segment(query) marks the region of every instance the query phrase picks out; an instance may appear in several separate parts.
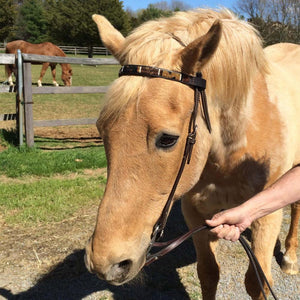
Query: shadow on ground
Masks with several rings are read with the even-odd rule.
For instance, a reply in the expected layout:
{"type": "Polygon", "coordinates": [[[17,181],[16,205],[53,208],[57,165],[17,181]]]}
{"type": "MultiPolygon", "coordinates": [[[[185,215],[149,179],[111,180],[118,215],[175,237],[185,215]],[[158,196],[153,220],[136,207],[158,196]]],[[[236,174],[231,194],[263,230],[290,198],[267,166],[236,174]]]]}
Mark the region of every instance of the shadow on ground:
{"type": "MultiPolygon", "coordinates": [[[[15,295],[4,288],[0,288],[0,295],[5,299],[60,299],[75,300],[84,298],[96,292],[103,291],[111,291],[115,300],[156,299],[154,300],[162,299],[166,300],[170,299],[179,300],[190,299],[186,292],[184,287],[181,282],[176,269],[195,262],[195,254],[191,240],[190,240],[171,253],[164,257],[160,260],[145,268],[139,278],[132,283],[119,287],[112,286],[100,280],[94,275],[88,273],[84,265],[84,249],[76,250],[50,271],[37,280],[36,284],[28,290],[15,295]]],[[[180,204],[178,200],[173,209],[166,228],[166,239],[170,239],[183,233],[187,230],[180,209],[180,204]]],[[[100,292],[97,299],[101,299],[100,292]]]]}

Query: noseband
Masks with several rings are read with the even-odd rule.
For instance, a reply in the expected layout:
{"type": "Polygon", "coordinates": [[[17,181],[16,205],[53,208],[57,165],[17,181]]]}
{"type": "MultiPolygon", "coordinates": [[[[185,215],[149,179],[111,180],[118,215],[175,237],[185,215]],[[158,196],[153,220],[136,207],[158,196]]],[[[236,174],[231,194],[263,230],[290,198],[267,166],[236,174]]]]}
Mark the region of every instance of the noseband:
{"type": "MultiPolygon", "coordinates": [[[[203,117],[205,121],[208,131],[211,132],[211,125],[208,112],[207,101],[205,92],[206,84],[206,80],[202,78],[202,74],[198,73],[194,76],[188,75],[180,72],[167,70],[165,69],[155,67],[139,65],[125,65],[120,69],[119,76],[141,76],[145,77],[166,79],[184,84],[194,89],[194,106],[191,114],[186,142],[181,164],[171,191],[165,206],[157,222],[154,226],[151,241],[147,253],[148,255],[156,240],[162,237],[163,233],[172,204],[174,195],[183,171],[186,164],[189,164],[191,157],[193,147],[196,141],[196,132],[197,128],[196,121],[200,96],[201,100],[203,117]]],[[[151,257],[151,261],[156,259],[155,256],[147,255],[147,264],[150,264],[149,260],[151,257]]]]}

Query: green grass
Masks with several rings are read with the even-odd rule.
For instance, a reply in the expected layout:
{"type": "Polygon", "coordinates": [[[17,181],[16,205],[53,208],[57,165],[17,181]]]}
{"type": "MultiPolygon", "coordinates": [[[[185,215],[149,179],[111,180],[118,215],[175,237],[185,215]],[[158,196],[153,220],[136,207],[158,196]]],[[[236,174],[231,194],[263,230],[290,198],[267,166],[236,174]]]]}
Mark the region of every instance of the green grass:
{"type": "MultiPolygon", "coordinates": [[[[97,142],[76,143],[73,139],[60,139],[58,135],[55,137],[35,136],[35,147],[29,150],[26,146],[16,147],[18,140],[15,130],[15,121],[0,122],[0,174],[1,178],[0,187],[0,220],[4,219],[7,224],[13,224],[33,226],[37,223],[46,223],[59,221],[71,216],[79,210],[92,202],[98,204],[103,192],[105,178],[97,175],[87,175],[83,170],[102,168],[106,168],[106,160],[103,147],[97,142]],[[57,149],[48,151],[41,150],[48,147],[57,149]],[[56,150],[69,147],[74,149],[56,150]]],[[[68,119],[98,117],[104,98],[103,94],[72,94],[68,95],[33,95],[33,112],[35,120],[68,119]]],[[[118,75],[119,66],[89,66],[73,65],[73,86],[105,86],[110,84],[118,75]]],[[[15,94],[0,94],[0,113],[15,113],[15,94]]],[[[32,65],[32,81],[35,85],[41,69],[41,65],[32,65]]],[[[51,71],[48,69],[43,80],[44,85],[52,85],[51,71]]],[[[61,85],[61,67],[57,66],[57,81],[61,85]]],[[[0,83],[6,80],[3,67],[3,72],[0,71],[0,83]]]]}
{"type": "Polygon", "coordinates": [[[26,147],[17,148],[10,145],[7,150],[0,152],[0,175],[5,176],[0,184],[0,218],[4,219],[7,224],[20,224],[28,226],[32,226],[37,223],[47,223],[60,221],[71,216],[79,209],[92,203],[98,203],[103,194],[105,178],[101,176],[89,175],[84,174],[83,169],[106,168],[106,160],[103,146],[91,147],[82,149],[78,149],[43,151],[37,148],[33,148],[29,149],[26,147]]]}
{"type": "Polygon", "coordinates": [[[73,172],[79,172],[84,169],[93,169],[106,167],[106,160],[103,147],[95,147],[83,149],[75,149],[52,151],[43,151],[36,148],[30,149],[25,147],[20,149],[14,148],[12,147],[4,151],[0,152],[0,161],[1,163],[0,174],[15,178],[27,175],[40,176],[48,177],[57,174],[67,174],[73,172]]]}
{"type": "Polygon", "coordinates": [[[98,203],[103,194],[103,189],[105,180],[102,176],[94,178],[58,179],[43,179],[28,183],[10,183],[0,184],[0,209],[7,223],[12,224],[32,225],[39,223],[47,223],[60,221],[73,215],[79,208],[92,202],[98,203]]]}

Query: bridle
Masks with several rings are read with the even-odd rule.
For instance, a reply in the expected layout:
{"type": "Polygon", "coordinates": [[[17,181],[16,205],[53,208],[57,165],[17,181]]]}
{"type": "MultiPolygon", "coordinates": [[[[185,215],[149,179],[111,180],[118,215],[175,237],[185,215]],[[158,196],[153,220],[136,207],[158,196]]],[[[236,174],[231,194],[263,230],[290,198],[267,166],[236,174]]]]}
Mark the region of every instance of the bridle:
{"type": "Polygon", "coordinates": [[[189,86],[194,89],[194,104],[190,119],[185,147],[180,167],[167,201],[159,218],[155,225],[154,225],[150,244],[147,251],[147,260],[146,265],[150,264],[152,261],[158,258],[149,254],[152,247],[156,245],[156,240],[162,237],[167,220],[173,201],[174,195],[185,167],[185,165],[190,163],[193,147],[196,141],[196,133],[197,129],[196,120],[199,103],[199,99],[201,96],[202,109],[203,115],[208,131],[211,132],[211,125],[207,105],[207,101],[205,92],[206,84],[206,80],[202,78],[202,74],[198,73],[194,76],[193,76],[178,72],[155,67],[140,65],[125,65],[120,69],[119,76],[123,76],[127,75],[140,76],[165,79],[175,81],[189,86]]]}
{"type": "MultiPolygon", "coordinates": [[[[175,193],[186,164],[190,163],[193,147],[196,141],[197,126],[196,121],[200,99],[201,97],[202,114],[208,130],[211,134],[211,125],[208,111],[207,100],[205,92],[206,84],[206,80],[202,78],[202,74],[199,72],[194,76],[179,72],[156,67],[140,65],[123,65],[119,72],[119,77],[124,76],[140,76],[154,78],[160,78],[177,82],[184,84],[194,89],[194,104],[190,119],[184,151],[180,167],[167,201],[159,218],[155,225],[154,225],[150,244],[147,250],[147,254],[145,267],[171,251],[193,235],[194,234],[205,229],[212,229],[208,225],[200,226],[173,240],[166,242],[157,242],[163,235],[172,204],[175,193]],[[164,247],[163,249],[153,254],[149,254],[153,247],[164,247]]],[[[239,240],[244,248],[256,273],[260,287],[265,299],[267,299],[262,283],[261,276],[268,286],[274,298],[277,299],[270,286],[255,256],[246,241],[241,236],[239,240]]]]}
{"type": "Polygon", "coordinates": [[[202,73],[197,73],[195,77],[182,73],[174,71],[170,71],[165,69],[153,67],[137,65],[124,65],[119,72],[119,76],[129,75],[142,76],[157,78],[161,78],[178,82],[189,86],[194,89],[194,103],[193,110],[191,114],[183,157],[179,170],[165,206],[159,219],[154,227],[153,234],[154,239],[162,236],[175,192],[184,169],[185,165],[189,164],[193,148],[196,141],[196,133],[197,129],[196,120],[198,109],[200,95],[201,97],[202,109],[204,118],[208,131],[211,132],[211,125],[208,112],[206,95],[205,94],[206,80],[202,78],[202,73]]]}

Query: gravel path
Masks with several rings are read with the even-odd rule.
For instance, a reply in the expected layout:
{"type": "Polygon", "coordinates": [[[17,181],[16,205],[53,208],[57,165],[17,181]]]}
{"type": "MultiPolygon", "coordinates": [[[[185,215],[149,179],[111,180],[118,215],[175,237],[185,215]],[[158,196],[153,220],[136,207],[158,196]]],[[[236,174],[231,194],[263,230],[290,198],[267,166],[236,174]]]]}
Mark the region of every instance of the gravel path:
{"type": "MultiPolygon", "coordinates": [[[[86,211],[79,212],[78,216],[60,223],[42,227],[29,229],[8,227],[3,224],[0,234],[0,299],[65,299],[75,300],[83,299],[96,300],[113,299],[117,300],[154,299],[170,300],[201,299],[201,293],[195,269],[195,255],[191,241],[189,241],[176,250],[159,261],[146,268],[141,275],[134,283],[120,287],[109,286],[86,271],[83,262],[84,245],[93,229],[97,207],[92,207],[86,211]]],[[[237,300],[250,299],[244,288],[244,276],[248,263],[248,259],[239,243],[221,241],[218,252],[221,269],[221,276],[216,299],[229,300],[237,300]]],[[[300,275],[288,276],[281,271],[273,257],[272,268],[275,285],[274,290],[279,299],[300,300],[300,275]]],[[[173,210],[168,229],[175,235],[186,230],[178,206],[173,210]]],[[[284,221],[282,234],[280,238],[283,242],[288,226],[288,211],[286,211],[284,221]]]]}

